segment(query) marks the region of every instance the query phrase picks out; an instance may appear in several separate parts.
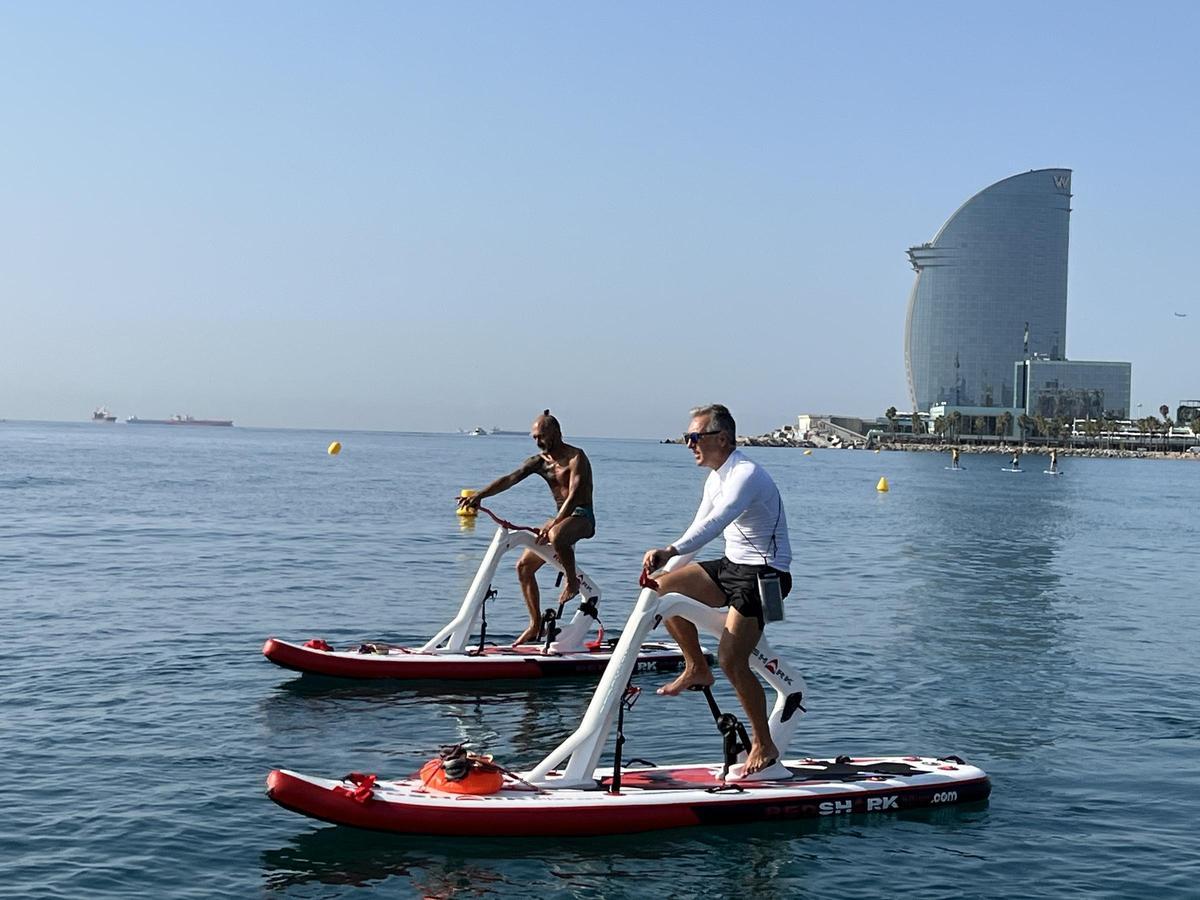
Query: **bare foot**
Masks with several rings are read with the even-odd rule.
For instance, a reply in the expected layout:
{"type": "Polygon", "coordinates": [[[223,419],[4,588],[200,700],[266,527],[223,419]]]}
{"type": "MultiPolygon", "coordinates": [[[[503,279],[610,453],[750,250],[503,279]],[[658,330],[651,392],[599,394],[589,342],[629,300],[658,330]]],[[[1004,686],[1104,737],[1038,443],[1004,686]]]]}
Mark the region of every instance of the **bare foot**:
{"type": "Polygon", "coordinates": [[[692,687],[703,687],[710,686],[715,682],[711,670],[701,671],[686,669],[673,681],[666,685],[657,689],[656,694],[666,696],[675,696],[692,687]]]}
{"type": "Polygon", "coordinates": [[[529,625],[514,642],[511,646],[514,648],[522,644],[536,642],[538,638],[540,629],[538,623],[529,625]]]}
{"type": "Polygon", "coordinates": [[[561,593],[558,601],[560,605],[564,604],[573,597],[579,594],[580,587],[578,581],[572,586],[569,581],[561,593]]]}
{"type": "Polygon", "coordinates": [[[751,775],[764,770],[777,762],[778,758],[778,750],[773,743],[760,744],[754,742],[743,768],[744,775],[751,775]]]}

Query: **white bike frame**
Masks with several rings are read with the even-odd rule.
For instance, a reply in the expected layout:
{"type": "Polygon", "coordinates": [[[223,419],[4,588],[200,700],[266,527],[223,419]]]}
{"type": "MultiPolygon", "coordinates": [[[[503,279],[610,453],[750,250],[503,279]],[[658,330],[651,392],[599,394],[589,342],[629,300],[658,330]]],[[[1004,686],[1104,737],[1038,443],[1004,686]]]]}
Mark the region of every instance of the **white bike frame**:
{"type": "MultiPolygon", "coordinates": [[[[727,611],[713,608],[678,593],[665,594],[660,598],[652,588],[643,588],[610,661],[577,730],[554,750],[537,766],[522,777],[535,785],[548,788],[584,788],[597,786],[594,773],[616,719],[619,707],[634,669],[640,645],[661,619],[677,615],[695,624],[698,628],[719,638],[723,632],[727,611]]],[[[775,689],[777,698],[769,718],[769,731],[781,757],[785,753],[805,708],[807,697],[806,685],[800,674],[776,657],[764,634],[750,655],[750,668],[775,689]]],[[[689,562],[691,555],[672,558],[663,571],[672,571],[689,562]]]]}
{"type": "MultiPolygon", "coordinates": [[[[522,548],[531,550],[558,571],[566,572],[550,544],[536,544],[535,536],[523,531],[512,531],[500,525],[493,539],[455,617],[421,648],[421,652],[448,654],[463,653],[481,615],[482,609],[502,556],[511,549],[522,548]]],[[[575,613],[570,622],[561,628],[556,641],[551,644],[550,651],[554,653],[578,652],[584,650],[584,641],[595,620],[580,608],[575,613]]],[[[580,585],[579,606],[588,599],[599,601],[601,591],[584,572],[577,568],[580,585]]]]}

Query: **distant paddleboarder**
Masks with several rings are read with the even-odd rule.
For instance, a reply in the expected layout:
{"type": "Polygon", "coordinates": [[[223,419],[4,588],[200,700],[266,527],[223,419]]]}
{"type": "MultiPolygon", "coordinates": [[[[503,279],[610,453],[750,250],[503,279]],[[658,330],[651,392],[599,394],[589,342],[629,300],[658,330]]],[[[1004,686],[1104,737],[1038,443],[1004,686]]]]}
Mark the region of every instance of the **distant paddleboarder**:
{"type": "Polygon", "coordinates": [[[1050,454],[1050,466],[1049,471],[1053,473],[1057,474],[1058,470],[1058,466],[1057,449],[1051,449],[1050,454]]]}
{"type": "Polygon", "coordinates": [[[1020,470],[1020,458],[1021,452],[1020,447],[1014,450],[1010,466],[1012,470],[1020,470]]]}
{"type": "Polygon", "coordinates": [[[951,453],[952,469],[959,469],[960,467],[959,461],[960,457],[960,449],[957,447],[953,447],[951,453]]]}

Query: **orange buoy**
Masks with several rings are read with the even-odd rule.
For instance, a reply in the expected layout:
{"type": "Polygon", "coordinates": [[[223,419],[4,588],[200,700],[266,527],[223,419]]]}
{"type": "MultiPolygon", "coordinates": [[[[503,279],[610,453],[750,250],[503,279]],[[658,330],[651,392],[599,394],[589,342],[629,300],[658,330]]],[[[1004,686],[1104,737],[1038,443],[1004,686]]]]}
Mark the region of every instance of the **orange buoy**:
{"type": "Polygon", "coordinates": [[[503,785],[503,773],[487,759],[478,757],[467,757],[471,762],[470,770],[464,777],[454,780],[449,779],[444,768],[444,760],[440,758],[431,759],[420,770],[419,777],[423,785],[432,789],[454,794],[477,795],[487,795],[499,792],[503,785]]]}

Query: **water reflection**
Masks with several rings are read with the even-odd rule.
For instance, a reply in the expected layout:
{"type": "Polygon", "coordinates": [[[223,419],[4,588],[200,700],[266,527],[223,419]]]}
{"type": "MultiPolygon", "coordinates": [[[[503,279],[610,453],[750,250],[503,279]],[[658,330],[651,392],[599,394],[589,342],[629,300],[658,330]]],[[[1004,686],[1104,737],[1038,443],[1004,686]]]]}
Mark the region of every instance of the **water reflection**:
{"type": "Polygon", "coordinates": [[[941,746],[947,740],[941,729],[954,734],[954,746],[1010,757],[1025,757],[1033,748],[1054,744],[1067,707],[1074,666],[1076,599],[1064,587],[1060,553],[1073,528],[1072,506],[1063,493],[1036,482],[1017,491],[1013,477],[989,473],[982,462],[976,484],[964,478],[922,497],[919,515],[898,517],[899,569],[892,585],[896,624],[905,637],[888,645],[888,660],[898,671],[910,673],[912,688],[920,694],[912,700],[933,724],[916,729],[941,746]]]}
{"type": "Polygon", "coordinates": [[[600,888],[636,874],[630,863],[662,860],[695,846],[688,838],[670,837],[649,843],[628,838],[548,839],[450,838],[377,834],[334,826],[299,835],[282,848],[262,853],[262,867],[267,888],[276,889],[312,882],[366,886],[392,879],[403,880],[415,895],[426,897],[483,896],[502,888],[520,888],[531,893],[557,892],[568,886],[600,888]]]}
{"type": "Polygon", "coordinates": [[[647,895],[647,879],[666,895],[749,896],[779,895],[787,887],[803,889],[810,868],[820,863],[834,838],[868,837],[867,832],[911,826],[957,830],[984,825],[987,801],[958,807],[908,811],[888,816],[859,815],[732,827],[678,829],[644,834],[587,838],[461,838],[378,834],[339,826],[325,826],[294,836],[283,846],[260,854],[264,883],[271,892],[311,883],[368,887],[397,881],[414,895],[426,897],[484,896],[515,891],[573,896],[640,897],[647,895]]]}

